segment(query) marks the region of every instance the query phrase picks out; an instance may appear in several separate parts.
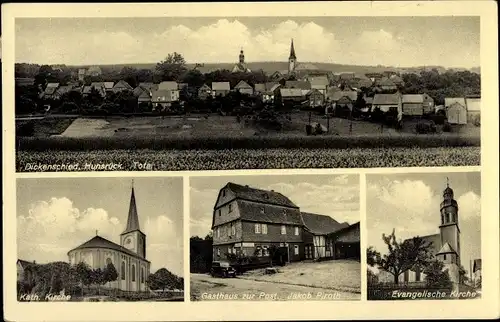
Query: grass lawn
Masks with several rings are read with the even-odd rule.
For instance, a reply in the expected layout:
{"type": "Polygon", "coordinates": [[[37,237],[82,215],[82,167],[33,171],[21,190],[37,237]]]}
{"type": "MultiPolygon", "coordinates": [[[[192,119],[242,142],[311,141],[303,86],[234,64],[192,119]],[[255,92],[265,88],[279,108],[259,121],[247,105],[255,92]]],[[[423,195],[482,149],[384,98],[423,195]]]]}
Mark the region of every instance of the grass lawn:
{"type": "MultiPolygon", "coordinates": [[[[327,120],[324,116],[303,111],[289,113],[290,120],[285,123],[284,130],[280,132],[270,131],[251,124],[246,124],[243,119],[240,123],[236,117],[213,114],[208,115],[196,114],[188,116],[150,117],[117,117],[95,118],[79,118],[75,121],[71,118],[47,118],[35,121],[36,136],[47,136],[59,134],[64,137],[100,137],[137,138],[149,136],[159,137],[184,138],[231,137],[252,137],[256,135],[265,136],[269,135],[276,136],[306,136],[305,127],[309,122],[309,116],[312,123],[319,123],[327,127],[327,120]]],[[[329,123],[330,135],[338,135],[342,136],[355,135],[397,136],[403,134],[415,133],[415,126],[417,121],[412,120],[405,123],[401,132],[390,128],[383,127],[379,124],[361,120],[350,120],[339,118],[330,118],[329,123]]],[[[476,137],[480,136],[480,128],[473,125],[468,125],[460,127],[454,127],[452,133],[442,133],[441,125],[437,127],[439,135],[456,135],[476,137]]],[[[19,125],[25,121],[18,121],[19,125]]]]}
{"type": "Polygon", "coordinates": [[[360,262],[345,260],[332,260],[321,262],[308,262],[292,263],[278,269],[279,272],[275,274],[265,274],[263,269],[253,270],[245,273],[239,278],[255,279],[255,280],[289,284],[318,287],[344,291],[361,293],[361,281],[360,262]]]}

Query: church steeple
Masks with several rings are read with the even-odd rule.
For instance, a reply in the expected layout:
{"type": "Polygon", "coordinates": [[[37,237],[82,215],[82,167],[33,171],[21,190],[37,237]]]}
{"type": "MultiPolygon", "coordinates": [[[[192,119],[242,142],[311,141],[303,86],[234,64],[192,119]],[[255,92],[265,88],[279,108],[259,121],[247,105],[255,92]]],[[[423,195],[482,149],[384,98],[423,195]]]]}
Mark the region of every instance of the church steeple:
{"type": "Polygon", "coordinates": [[[291,43],[290,52],[289,60],[292,59],[296,60],[297,59],[296,56],[295,52],[294,47],[293,39],[291,39],[291,43]]]}
{"type": "Polygon", "coordinates": [[[459,207],[457,202],[454,198],[454,193],[452,188],[450,188],[448,177],[447,179],[446,187],[443,192],[443,200],[440,205],[440,211],[441,223],[440,227],[441,246],[442,248],[437,255],[446,263],[455,263],[460,265],[460,231],[458,214],[459,216],[459,207]]]}
{"type": "Polygon", "coordinates": [[[244,60],[245,60],[244,52],[243,51],[243,47],[240,51],[239,59],[239,63],[242,64],[246,63],[245,62],[244,60]]]}
{"type": "Polygon", "coordinates": [[[137,208],[136,204],[134,188],[132,182],[131,194],[129,208],[127,223],[125,231],[123,232],[124,234],[130,232],[138,230],[140,230],[137,208]]]}
{"type": "Polygon", "coordinates": [[[288,71],[289,74],[291,74],[295,71],[296,65],[296,60],[297,60],[294,48],[293,39],[291,41],[290,54],[288,62],[289,62],[288,71]]]}

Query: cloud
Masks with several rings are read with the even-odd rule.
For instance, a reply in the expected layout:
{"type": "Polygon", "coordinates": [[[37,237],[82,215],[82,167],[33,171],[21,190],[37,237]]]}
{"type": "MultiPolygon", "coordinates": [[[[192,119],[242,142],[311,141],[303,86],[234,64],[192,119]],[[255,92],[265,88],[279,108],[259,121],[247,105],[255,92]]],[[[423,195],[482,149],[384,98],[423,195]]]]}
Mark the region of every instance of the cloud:
{"type": "MultiPolygon", "coordinates": [[[[55,261],[68,261],[67,251],[94,237],[98,228],[98,235],[119,244],[119,235],[123,232],[124,223],[115,217],[110,217],[105,209],[88,208],[83,210],[77,209],[69,198],[52,198],[47,201],[39,201],[31,205],[27,215],[18,215],[17,220],[18,257],[22,259],[29,260],[35,260],[41,263],[55,261]]],[[[166,216],[159,216],[155,218],[148,217],[143,225],[147,240],[147,258],[152,262],[152,270],[165,267],[177,274],[182,274],[183,270],[182,259],[182,233],[176,230],[173,222],[166,216]]]]}

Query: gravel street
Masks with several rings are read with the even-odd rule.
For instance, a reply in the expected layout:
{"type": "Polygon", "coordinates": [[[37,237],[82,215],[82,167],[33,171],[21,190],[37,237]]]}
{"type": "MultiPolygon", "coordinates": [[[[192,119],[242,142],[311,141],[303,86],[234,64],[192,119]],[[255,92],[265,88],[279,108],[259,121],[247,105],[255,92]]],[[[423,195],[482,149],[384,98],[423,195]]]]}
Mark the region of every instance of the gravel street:
{"type": "Polygon", "coordinates": [[[214,278],[205,274],[190,274],[191,282],[191,300],[226,300],[261,301],[272,300],[276,301],[299,300],[311,300],[315,301],[334,300],[360,300],[360,293],[343,292],[327,289],[294,285],[264,281],[258,281],[236,278],[214,278]]]}

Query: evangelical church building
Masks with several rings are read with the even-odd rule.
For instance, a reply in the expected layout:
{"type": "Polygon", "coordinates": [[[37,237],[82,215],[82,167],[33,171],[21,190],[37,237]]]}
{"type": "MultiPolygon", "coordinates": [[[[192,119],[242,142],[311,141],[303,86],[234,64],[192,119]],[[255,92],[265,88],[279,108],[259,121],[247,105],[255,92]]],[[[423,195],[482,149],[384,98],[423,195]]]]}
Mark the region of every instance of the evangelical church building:
{"type": "MultiPolygon", "coordinates": [[[[451,281],[455,284],[460,283],[459,278],[459,267],[461,266],[460,257],[460,232],[458,216],[459,207],[457,202],[454,198],[454,193],[447,183],[447,186],[443,193],[443,200],[440,204],[440,217],[439,233],[420,237],[425,241],[431,243],[430,252],[434,258],[440,261],[444,264],[444,269],[448,270],[451,281]]],[[[400,282],[421,282],[425,281],[424,268],[418,266],[413,269],[407,271],[398,277],[400,282]]],[[[381,271],[379,278],[380,281],[392,282],[393,276],[385,272],[381,271]]]]}
{"type": "Polygon", "coordinates": [[[75,265],[80,262],[85,262],[92,269],[104,269],[110,262],[114,265],[118,274],[117,280],[104,285],[111,288],[117,288],[124,291],[147,291],[147,287],[146,280],[150,273],[150,263],[146,258],[146,236],[140,229],[137,209],[135,197],[134,188],[132,187],[127,223],[125,230],[120,236],[120,244],[115,243],[97,235],[81,245],[73,249],[68,252],[69,261],[71,265],[75,265]]]}

